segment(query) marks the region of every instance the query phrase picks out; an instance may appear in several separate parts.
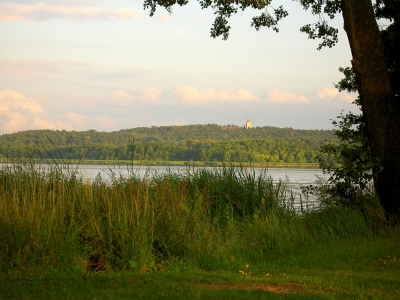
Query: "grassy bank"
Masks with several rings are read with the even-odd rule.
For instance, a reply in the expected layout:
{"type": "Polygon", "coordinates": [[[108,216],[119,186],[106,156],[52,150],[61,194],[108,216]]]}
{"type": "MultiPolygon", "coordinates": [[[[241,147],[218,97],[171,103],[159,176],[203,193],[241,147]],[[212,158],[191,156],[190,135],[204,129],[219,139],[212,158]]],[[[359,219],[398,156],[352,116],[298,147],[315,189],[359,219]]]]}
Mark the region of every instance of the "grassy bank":
{"type": "Polygon", "coordinates": [[[140,272],[126,271],[91,273],[68,269],[39,269],[25,268],[15,269],[1,276],[0,285],[0,299],[400,299],[400,262],[399,231],[392,230],[378,237],[361,237],[341,240],[334,243],[321,244],[306,250],[302,249],[289,255],[284,255],[278,259],[267,259],[251,265],[245,260],[238,266],[229,266],[215,270],[206,270],[195,267],[188,262],[179,261],[171,262],[169,266],[156,272],[140,272]]]}
{"type": "MultiPolygon", "coordinates": [[[[242,168],[229,167],[196,170],[188,169],[186,173],[171,173],[156,174],[150,178],[138,178],[133,171],[130,177],[98,178],[90,184],[72,170],[59,169],[55,164],[48,170],[38,169],[29,163],[3,167],[0,173],[0,266],[4,279],[3,286],[23,298],[15,289],[24,281],[26,287],[37,284],[39,292],[51,296],[52,286],[64,287],[66,297],[73,286],[79,289],[93,281],[92,287],[82,292],[82,298],[102,296],[101,289],[94,288],[104,282],[104,287],[118,285],[122,294],[131,295],[125,286],[128,282],[137,289],[144,284],[143,294],[156,292],[151,288],[152,282],[161,284],[159,292],[170,296],[168,289],[189,295],[204,297],[204,278],[211,276],[211,283],[227,284],[223,290],[227,297],[233,293],[257,295],[258,289],[233,289],[240,281],[249,284],[302,285],[318,294],[318,279],[325,270],[329,275],[319,283],[325,289],[338,289],[346,280],[332,279],[336,266],[342,266],[342,275],[348,278],[361,276],[363,267],[355,261],[362,243],[365,250],[359,260],[372,264],[364,269],[372,274],[381,267],[379,259],[386,260],[391,280],[383,281],[379,290],[389,282],[398,285],[398,264],[392,258],[400,256],[396,233],[385,233],[381,212],[375,205],[362,210],[331,205],[310,212],[304,205],[300,215],[294,205],[293,198],[282,183],[274,184],[268,174],[257,175],[242,168]],[[381,245],[388,245],[396,235],[396,248],[392,242],[387,252],[380,249],[367,255],[368,243],[380,239],[389,239],[381,245]],[[43,284],[51,286],[46,293],[43,289],[43,284]],[[353,260],[359,271],[353,271],[353,260]],[[307,280],[307,270],[312,270],[307,280]],[[281,274],[292,274],[288,278],[281,274]]],[[[206,288],[208,294],[220,296],[220,288],[206,288]]],[[[354,294],[347,285],[345,293],[354,294]]]]}

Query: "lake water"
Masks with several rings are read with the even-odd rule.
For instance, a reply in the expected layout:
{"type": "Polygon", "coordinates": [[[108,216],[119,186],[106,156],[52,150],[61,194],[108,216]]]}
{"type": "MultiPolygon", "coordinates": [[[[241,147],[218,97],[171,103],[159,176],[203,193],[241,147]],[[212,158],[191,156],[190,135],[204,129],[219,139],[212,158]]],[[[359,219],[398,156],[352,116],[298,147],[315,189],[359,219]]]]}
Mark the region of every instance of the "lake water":
{"type": "MultiPolygon", "coordinates": [[[[150,177],[157,172],[158,174],[169,171],[177,173],[186,173],[189,167],[177,166],[153,166],[149,167],[143,166],[134,166],[104,165],[87,164],[83,165],[79,165],[78,170],[83,174],[84,178],[90,181],[94,180],[96,176],[100,174],[101,178],[106,180],[114,175],[119,177],[120,176],[127,177],[132,173],[141,177],[150,176],[150,177]]],[[[289,189],[296,194],[300,196],[301,192],[300,187],[312,184],[319,178],[324,178],[325,180],[328,176],[322,173],[322,169],[298,168],[268,168],[266,171],[269,176],[271,176],[274,182],[284,181],[289,189]]],[[[257,175],[266,170],[261,168],[248,168],[248,172],[254,170],[257,175]]],[[[317,200],[312,197],[308,200],[317,200]]]]}
{"type": "MultiPolygon", "coordinates": [[[[133,174],[140,176],[140,177],[151,176],[156,173],[160,174],[161,173],[170,171],[176,173],[185,173],[189,169],[193,172],[193,167],[179,166],[153,166],[123,165],[112,165],[90,164],[68,164],[67,167],[70,170],[75,170],[87,180],[92,182],[99,174],[105,181],[112,176],[120,176],[127,177],[133,174]]],[[[274,182],[278,182],[280,180],[284,181],[290,186],[295,187],[299,187],[303,185],[308,185],[314,183],[318,178],[327,178],[328,176],[322,173],[322,169],[300,168],[269,168],[265,169],[261,168],[253,168],[249,167],[247,169],[250,173],[253,169],[256,174],[266,171],[272,178],[274,182]]],[[[39,165],[45,171],[49,165],[39,165]]],[[[196,169],[199,168],[213,168],[211,167],[194,167],[196,169]]],[[[6,166],[11,164],[0,164],[6,166]]]]}
{"type": "MultiPolygon", "coordinates": [[[[151,176],[156,173],[158,174],[170,171],[176,173],[185,173],[188,169],[193,170],[193,167],[177,166],[141,166],[131,165],[127,166],[121,165],[111,165],[89,164],[74,165],[70,164],[69,169],[77,169],[79,173],[82,173],[87,180],[92,180],[99,174],[105,179],[113,174],[117,175],[128,176],[132,173],[141,176],[151,176]]],[[[312,183],[319,177],[327,178],[327,176],[323,174],[321,169],[301,168],[269,168],[265,169],[261,168],[252,168],[250,167],[246,170],[250,171],[254,170],[257,175],[266,170],[267,174],[271,176],[274,181],[284,180],[296,184],[302,184],[312,183]]],[[[202,168],[210,169],[214,167],[194,167],[195,169],[202,168]]]]}
{"type": "MultiPolygon", "coordinates": [[[[133,174],[142,177],[150,177],[156,174],[170,171],[176,173],[184,173],[188,171],[189,168],[193,172],[193,167],[177,166],[151,166],[151,167],[131,165],[111,165],[89,164],[78,164],[80,165],[69,164],[68,167],[69,171],[76,170],[79,174],[83,175],[84,179],[90,182],[94,180],[99,174],[103,180],[107,181],[113,176],[120,177],[118,176],[128,177],[133,174]]],[[[304,186],[312,184],[319,178],[327,179],[328,175],[322,173],[322,169],[298,168],[269,168],[265,169],[259,168],[246,168],[249,172],[253,171],[257,174],[261,174],[261,172],[266,172],[272,178],[274,182],[284,181],[286,184],[287,190],[292,192],[296,197],[296,199],[300,199],[300,195],[304,201],[305,200],[305,196],[301,194],[301,186],[304,186]]],[[[309,206],[314,206],[319,203],[315,197],[309,196],[307,201],[309,206]]],[[[45,171],[46,171],[46,165],[41,165],[40,167],[45,171]]],[[[194,169],[201,168],[201,167],[194,167],[194,169]]],[[[210,167],[204,167],[205,168],[212,168],[210,167]]],[[[8,164],[3,164],[4,166],[8,164]]]]}
{"type": "MultiPolygon", "coordinates": [[[[133,173],[140,176],[151,176],[155,173],[161,173],[169,171],[179,173],[183,173],[187,171],[189,167],[175,166],[153,166],[149,167],[143,166],[132,166],[106,165],[87,164],[76,166],[86,179],[90,180],[94,180],[99,173],[103,179],[109,178],[112,174],[119,175],[126,177],[133,173]]],[[[305,185],[314,183],[317,177],[327,178],[327,175],[322,173],[322,169],[298,168],[266,168],[267,174],[271,176],[275,182],[281,180],[286,181],[292,185],[305,185]]],[[[248,168],[249,171],[254,170],[257,175],[266,170],[261,168],[248,168]]],[[[193,170],[191,166],[189,170],[193,170]]],[[[210,166],[205,168],[211,168],[210,166]]]]}
{"type": "MultiPolygon", "coordinates": [[[[274,182],[284,181],[287,187],[287,191],[292,193],[295,197],[294,206],[300,209],[300,206],[311,208],[318,207],[319,202],[314,196],[310,195],[306,196],[302,194],[300,187],[312,184],[319,178],[327,179],[328,175],[322,173],[322,169],[298,168],[270,168],[266,169],[258,168],[247,168],[250,173],[253,169],[256,174],[260,174],[265,171],[272,178],[274,182]],[[302,204],[299,202],[301,198],[302,204]]],[[[156,173],[158,174],[170,171],[176,173],[183,173],[187,172],[189,167],[179,166],[154,166],[150,167],[142,166],[125,166],[111,165],[107,166],[103,165],[94,165],[79,165],[78,170],[83,174],[84,178],[90,181],[94,180],[96,176],[100,174],[101,178],[106,180],[112,176],[118,176],[128,177],[131,173],[144,177],[150,177],[156,173]]],[[[192,166],[189,170],[193,171],[192,166]]]]}

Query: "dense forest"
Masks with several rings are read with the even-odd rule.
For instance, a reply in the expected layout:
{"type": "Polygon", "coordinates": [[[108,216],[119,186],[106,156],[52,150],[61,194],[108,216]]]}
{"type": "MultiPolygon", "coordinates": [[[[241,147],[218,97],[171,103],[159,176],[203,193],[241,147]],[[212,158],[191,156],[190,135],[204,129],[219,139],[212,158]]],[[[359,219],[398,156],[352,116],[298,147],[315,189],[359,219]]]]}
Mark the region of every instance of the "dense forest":
{"type": "Polygon", "coordinates": [[[214,124],[202,125],[147,127],[120,130],[115,132],[98,132],[94,130],[77,132],[47,130],[38,130],[24,131],[0,136],[0,158],[11,159],[25,157],[59,158],[70,159],[109,160],[151,160],[174,161],[205,161],[260,162],[289,163],[313,163],[321,145],[327,140],[335,139],[333,130],[301,130],[290,128],[264,127],[258,127],[247,129],[233,125],[222,126],[214,124]]]}

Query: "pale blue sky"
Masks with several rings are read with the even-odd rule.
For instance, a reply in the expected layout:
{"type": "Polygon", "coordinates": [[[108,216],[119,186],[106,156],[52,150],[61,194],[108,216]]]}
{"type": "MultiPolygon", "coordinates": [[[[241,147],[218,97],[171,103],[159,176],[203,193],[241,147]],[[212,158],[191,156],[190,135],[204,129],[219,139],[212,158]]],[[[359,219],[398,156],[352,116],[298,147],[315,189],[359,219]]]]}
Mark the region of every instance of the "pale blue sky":
{"type": "Polygon", "coordinates": [[[332,84],[342,78],[337,67],[350,65],[351,55],[340,16],[332,22],[340,29],[339,43],[335,48],[317,51],[318,41],[309,39],[298,30],[302,25],[315,22],[318,18],[304,11],[298,3],[288,0],[275,1],[286,5],[290,15],[280,23],[280,34],[266,28],[258,32],[250,27],[251,17],[257,13],[253,11],[241,12],[232,18],[230,38],[226,41],[210,38],[210,29],[214,17],[211,9],[203,10],[193,1],[185,7],[175,7],[172,16],[160,8],[154,17],[150,18],[141,1],[113,0],[98,1],[92,0],[24,0],[10,1],[0,0],[0,134],[30,129],[52,129],[113,131],[125,128],[148,126],[215,123],[243,125],[246,119],[251,119],[254,126],[273,126],[312,129],[332,128],[330,119],[334,118],[343,110],[358,111],[351,103],[355,96],[337,92],[332,84]]]}

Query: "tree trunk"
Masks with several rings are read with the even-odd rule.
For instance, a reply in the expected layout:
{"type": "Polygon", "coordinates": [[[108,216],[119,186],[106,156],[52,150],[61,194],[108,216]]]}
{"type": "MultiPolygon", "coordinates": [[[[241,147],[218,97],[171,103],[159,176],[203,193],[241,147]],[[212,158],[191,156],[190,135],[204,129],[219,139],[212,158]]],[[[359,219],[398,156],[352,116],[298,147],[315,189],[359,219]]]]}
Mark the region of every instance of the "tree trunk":
{"type": "Polygon", "coordinates": [[[382,205],[387,215],[400,215],[400,99],[392,93],[388,74],[383,46],[378,26],[375,18],[371,0],[342,0],[342,11],[344,22],[344,28],[347,34],[353,58],[352,63],[356,75],[362,110],[365,117],[370,145],[373,155],[379,159],[383,170],[377,175],[376,190],[382,205]]]}

